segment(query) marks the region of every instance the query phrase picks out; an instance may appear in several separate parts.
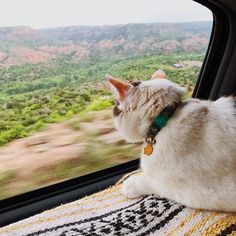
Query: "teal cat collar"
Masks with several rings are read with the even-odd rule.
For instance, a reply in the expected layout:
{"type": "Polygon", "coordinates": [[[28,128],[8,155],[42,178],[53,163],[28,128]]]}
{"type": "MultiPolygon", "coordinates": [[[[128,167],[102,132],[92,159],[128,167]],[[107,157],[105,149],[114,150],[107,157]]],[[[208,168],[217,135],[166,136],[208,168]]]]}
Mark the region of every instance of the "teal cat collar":
{"type": "Polygon", "coordinates": [[[177,106],[180,104],[176,104],[174,105],[173,105],[165,107],[159,115],[155,117],[147,133],[145,140],[147,144],[145,148],[144,149],[144,154],[149,155],[152,153],[153,149],[152,145],[156,143],[155,137],[160,131],[163,127],[165,127],[168,121],[173,115],[177,108],[177,106]]]}

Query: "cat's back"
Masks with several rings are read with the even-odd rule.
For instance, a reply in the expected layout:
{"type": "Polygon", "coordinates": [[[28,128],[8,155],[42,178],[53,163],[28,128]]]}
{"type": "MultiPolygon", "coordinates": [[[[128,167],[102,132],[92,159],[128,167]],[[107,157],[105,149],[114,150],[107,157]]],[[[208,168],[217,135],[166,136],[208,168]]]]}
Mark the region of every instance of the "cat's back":
{"type": "Polygon", "coordinates": [[[235,99],[232,98],[234,97],[223,97],[213,102],[209,101],[201,101],[202,106],[206,109],[205,119],[203,118],[205,120],[205,124],[203,124],[203,130],[205,127],[206,131],[206,135],[213,141],[214,140],[218,140],[222,142],[226,142],[235,146],[236,140],[236,106],[235,99]]]}
{"type": "Polygon", "coordinates": [[[236,134],[236,100],[232,97],[222,97],[215,101],[192,99],[187,100],[182,103],[176,113],[176,121],[186,127],[197,128],[203,131],[209,128],[214,130],[211,131],[220,132],[228,132],[236,134]]]}
{"type": "Polygon", "coordinates": [[[236,125],[236,99],[232,97],[222,97],[215,101],[210,103],[210,104],[209,108],[211,113],[210,113],[212,120],[215,116],[217,121],[218,120],[221,121],[222,124],[227,126],[228,124],[230,125],[234,125],[234,128],[236,128],[235,123],[236,125]],[[229,123],[226,122],[228,121],[229,123]]]}
{"type": "Polygon", "coordinates": [[[177,142],[176,146],[181,142],[181,148],[185,155],[188,153],[194,154],[195,152],[199,156],[200,152],[205,156],[222,156],[222,158],[236,159],[236,113],[235,100],[231,97],[222,97],[215,101],[210,101],[194,99],[190,99],[182,103],[176,112],[175,117],[173,117],[173,122],[170,123],[168,132],[172,134],[172,143],[177,142]]]}
{"type": "Polygon", "coordinates": [[[210,150],[215,156],[228,161],[232,160],[236,171],[236,111],[235,100],[231,97],[222,97],[215,101],[207,103],[207,107],[208,111],[206,116],[206,122],[203,126],[204,132],[204,140],[207,147],[211,148],[210,150]]]}

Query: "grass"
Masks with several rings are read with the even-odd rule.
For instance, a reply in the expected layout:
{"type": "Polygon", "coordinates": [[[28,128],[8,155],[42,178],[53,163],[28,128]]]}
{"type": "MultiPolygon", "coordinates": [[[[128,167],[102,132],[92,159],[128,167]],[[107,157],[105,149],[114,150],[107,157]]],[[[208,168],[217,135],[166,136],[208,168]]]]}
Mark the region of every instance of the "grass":
{"type": "Polygon", "coordinates": [[[3,199],[9,196],[9,190],[10,190],[12,189],[8,186],[10,186],[10,182],[11,183],[17,179],[17,175],[16,171],[12,170],[8,170],[0,174],[0,184],[1,188],[0,195],[0,199],[3,199]]]}
{"type": "Polygon", "coordinates": [[[16,175],[15,171],[11,170],[7,170],[9,171],[6,171],[1,174],[0,175],[0,183],[1,187],[6,184],[7,184],[13,180],[16,176],[16,175]]]}

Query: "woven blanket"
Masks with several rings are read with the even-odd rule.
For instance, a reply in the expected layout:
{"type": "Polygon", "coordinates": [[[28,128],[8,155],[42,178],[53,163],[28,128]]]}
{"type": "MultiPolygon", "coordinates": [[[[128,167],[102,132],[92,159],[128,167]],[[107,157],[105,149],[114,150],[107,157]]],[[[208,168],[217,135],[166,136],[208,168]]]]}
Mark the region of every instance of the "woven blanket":
{"type": "Polygon", "coordinates": [[[164,198],[154,195],[150,195],[135,199],[128,199],[120,193],[122,181],[129,176],[125,176],[119,183],[103,191],[65,205],[60,206],[29,218],[7,226],[0,229],[0,235],[18,235],[51,235],[55,236],[58,235],[62,236],[73,235],[89,235],[93,236],[104,235],[144,235],[155,235],[159,236],[166,235],[170,236],[173,235],[185,236],[192,235],[203,235],[207,236],[216,235],[236,235],[236,214],[229,214],[211,211],[207,211],[191,209],[164,198]]]}

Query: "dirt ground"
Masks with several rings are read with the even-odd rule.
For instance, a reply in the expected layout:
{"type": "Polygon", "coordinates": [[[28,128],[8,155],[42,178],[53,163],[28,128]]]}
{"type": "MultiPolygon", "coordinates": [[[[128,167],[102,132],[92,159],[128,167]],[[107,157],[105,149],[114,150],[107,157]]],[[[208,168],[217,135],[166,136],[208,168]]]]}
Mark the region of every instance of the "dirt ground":
{"type": "Polygon", "coordinates": [[[70,178],[76,177],[91,172],[112,166],[139,157],[140,147],[134,144],[126,144],[125,140],[121,138],[117,131],[115,130],[111,116],[111,110],[100,111],[78,116],[68,121],[49,125],[39,132],[37,132],[26,138],[13,141],[6,145],[0,148],[0,183],[1,187],[0,198],[1,199],[44,186],[70,178]]]}

